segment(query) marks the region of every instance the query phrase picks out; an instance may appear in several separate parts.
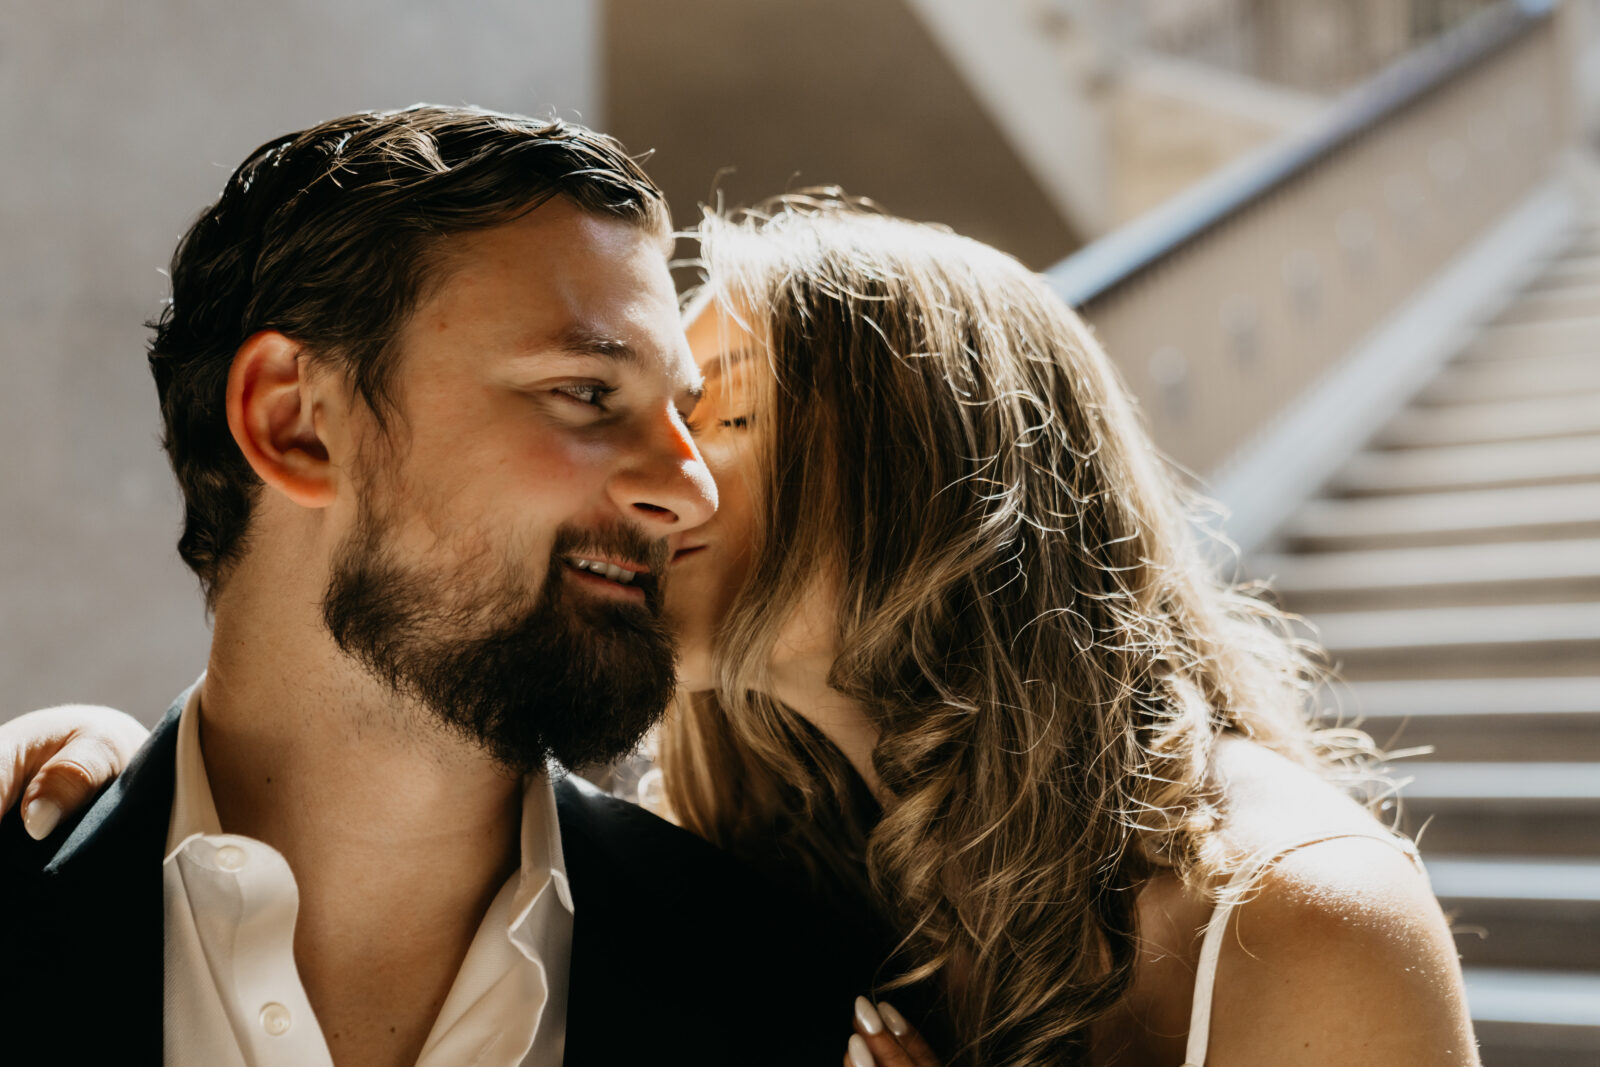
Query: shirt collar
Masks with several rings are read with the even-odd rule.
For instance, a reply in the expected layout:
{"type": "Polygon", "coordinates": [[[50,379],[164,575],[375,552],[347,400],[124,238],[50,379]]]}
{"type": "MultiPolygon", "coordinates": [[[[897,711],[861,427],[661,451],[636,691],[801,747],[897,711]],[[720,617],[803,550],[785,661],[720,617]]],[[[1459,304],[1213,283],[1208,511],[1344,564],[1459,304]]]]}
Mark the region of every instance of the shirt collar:
{"type": "MultiPolygon", "coordinates": [[[[548,773],[535,773],[525,778],[520,837],[520,862],[509,933],[516,938],[546,888],[553,885],[557,899],[570,915],[574,910],[561,843],[554,790],[548,773]]],[[[201,749],[199,714],[204,673],[178,698],[184,707],[180,714],[176,743],[174,797],[166,845],[166,860],[172,859],[190,839],[223,834],[201,749]]]]}
{"type": "Polygon", "coordinates": [[[179,699],[183,706],[179,719],[175,753],[174,796],[166,844],[166,860],[170,860],[193,838],[222,833],[200,746],[200,694],[205,675],[200,677],[179,699]]]}
{"type": "Polygon", "coordinates": [[[548,772],[529,775],[525,782],[521,830],[521,858],[509,932],[513,940],[525,949],[533,947],[528,943],[530,926],[539,925],[531,920],[541,900],[553,889],[556,900],[569,915],[575,913],[562,850],[554,790],[548,772]]]}

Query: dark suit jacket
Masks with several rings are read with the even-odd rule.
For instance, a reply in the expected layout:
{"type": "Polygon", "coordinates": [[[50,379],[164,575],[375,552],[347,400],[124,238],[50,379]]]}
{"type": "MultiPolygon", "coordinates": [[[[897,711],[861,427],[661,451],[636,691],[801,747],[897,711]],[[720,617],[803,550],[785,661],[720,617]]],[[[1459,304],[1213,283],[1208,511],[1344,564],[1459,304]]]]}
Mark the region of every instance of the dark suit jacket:
{"type": "MultiPolygon", "coordinates": [[[[763,878],[704,841],[638,808],[567,780],[556,786],[558,815],[575,910],[565,1060],[568,1067],[640,1063],[830,1066],[842,1062],[854,995],[866,991],[875,953],[806,898],[763,878]]],[[[27,838],[14,811],[0,821],[0,1033],[7,1048],[22,1034],[46,1035],[57,1054],[41,1062],[76,1064],[160,1064],[162,1046],[163,950],[162,862],[173,794],[177,712],[174,706],[130,765],[81,818],[40,843],[27,838]]]]}

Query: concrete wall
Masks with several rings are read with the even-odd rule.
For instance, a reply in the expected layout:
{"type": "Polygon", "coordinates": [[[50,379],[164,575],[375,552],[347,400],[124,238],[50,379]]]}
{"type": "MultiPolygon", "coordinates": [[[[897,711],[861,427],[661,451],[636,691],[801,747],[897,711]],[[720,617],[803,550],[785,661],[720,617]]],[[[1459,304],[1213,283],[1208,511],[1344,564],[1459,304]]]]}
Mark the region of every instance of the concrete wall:
{"type": "Polygon", "coordinates": [[[203,666],[209,636],[195,582],[175,554],[178,498],[157,441],[158,419],[144,356],[145,329],[167,291],[162,270],[181,231],[220,188],[231,167],[270,136],[346,112],[426,100],[580,118],[598,124],[598,15],[591,0],[274,0],[272,4],[205,3],[200,0],[71,0],[67,3],[0,0],[0,237],[0,700],[0,719],[42,704],[70,701],[111,702],[152,721],[203,666]]]}
{"type": "Polygon", "coordinates": [[[667,193],[680,226],[698,220],[696,205],[722,196],[727,206],[746,205],[787,190],[831,183],[875,200],[894,214],[942,223],[1006,250],[1039,270],[1049,266],[1081,244],[965,78],[904,0],[604,0],[604,90],[608,127],[633,149],[656,149],[648,168],[667,193]]]}

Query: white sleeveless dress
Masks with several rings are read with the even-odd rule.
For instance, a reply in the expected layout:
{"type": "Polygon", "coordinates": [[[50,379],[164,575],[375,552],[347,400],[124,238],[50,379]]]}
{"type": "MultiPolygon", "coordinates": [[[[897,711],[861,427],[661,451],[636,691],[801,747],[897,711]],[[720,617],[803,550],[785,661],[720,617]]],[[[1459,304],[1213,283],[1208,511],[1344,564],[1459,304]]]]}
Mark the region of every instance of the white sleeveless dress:
{"type": "Polygon", "coordinates": [[[1184,1067],[1203,1067],[1207,1053],[1213,994],[1217,967],[1223,940],[1232,912],[1239,902],[1239,895],[1272,863],[1293,851],[1329,840],[1352,838],[1368,838],[1381,841],[1404,852],[1421,871],[1420,859],[1412,842],[1378,831],[1367,832],[1356,831],[1324,834],[1313,838],[1263,848],[1247,859],[1230,879],[1206,927],[1196,977],[1184,1067]]]}

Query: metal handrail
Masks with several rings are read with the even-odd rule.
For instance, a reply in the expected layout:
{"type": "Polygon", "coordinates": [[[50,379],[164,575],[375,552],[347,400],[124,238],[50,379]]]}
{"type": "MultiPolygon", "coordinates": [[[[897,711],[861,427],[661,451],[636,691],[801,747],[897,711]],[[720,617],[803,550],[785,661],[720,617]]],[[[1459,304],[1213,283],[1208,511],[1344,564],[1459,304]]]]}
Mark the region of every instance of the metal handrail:
{"type": "Polygon", "coordinates": [[[1553,14],[1557,0],[1509,0],[1485,11],[1400,60],[1372,79],[1338,98],[1310,127],[1287,135],[1215,173],[1163,205],[1084,247],[1045,273],[1051,285],[1069,305],[1080,308],[1109,293],[1323,161],[1351,141],[1481,62],[1516,42],[1553,14]]]}

